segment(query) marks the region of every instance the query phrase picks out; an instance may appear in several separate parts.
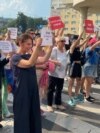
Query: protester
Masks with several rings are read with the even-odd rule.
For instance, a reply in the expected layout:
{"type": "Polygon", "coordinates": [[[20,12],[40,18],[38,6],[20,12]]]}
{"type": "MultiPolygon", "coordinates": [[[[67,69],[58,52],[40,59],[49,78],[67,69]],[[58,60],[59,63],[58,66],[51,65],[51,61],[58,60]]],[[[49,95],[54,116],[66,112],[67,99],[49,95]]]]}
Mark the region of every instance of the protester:
{"type": "MultiPolygon", "coordinates": [[[[84,97],[86,98],[86,94],[85,85],[85,78],[84,71],[84,67],[89,59],[88,55],[86,58],[86,51],[87,47],[89,47],[93,45],[99,40],[100,40],[98,36],[98,31],[96,32],[92,35],[90,33],[90,37],[88,41],[84,46],[83,48],[82,46],[82,51],[84,52],[85,58],[85,63],[82,67],[82,72],[81,85],[81,91],[80,89],[81,93],[83,93],[84,97]],[[94,37],[91,37],[92,36],[94,37]]],[[[95,79],[96,77],[94,76],[97,76],[97,64],[95,67],[95,71],[93,79],[91,85],[94,81],[95,83],[95,79]]],[[[87,100],[85,101],[91,102],[92,101],[93,102],[95,100],[91,95],[89,99],[86,99],[87,100]]],[[[100,48],[96,47],[95,51],[97,55],[99,56],[97,53],[98,53],[98,49],[100,48]]],[[[91,68],[91,65],[89,70],[87,70],[87,74],[91,68]]]]}
{"type": "Polygon", "coordinates": [[[86,43],[89,37],[88,35],[87,37],[80,45],[80,41],[82,37],[83,33],[84,35],[84,30],[80,35],[81,36],[76,36],[75,35],[74,40],[70,48],[70,59],[71,63],[69,73],[68,89],[69,96],[70,100],[69,99],[68,104],[71,106],[75,106],[77,103],[82,102],[83,102],[83,95],[82,97],[80,93],[79,95],[79,93],[81,82],[82,68],[81,70],[82,63],[82,61],[83,57],[81,60],[81,52],[80,48],[86,43]],[[72,88],[74,84],[75,80],[76,81],[75,90],[75,94],[76,95],[72,96],[72,88]]]}
{"type": "Polygon", "coordinates": [[[50,56],[52,49],[52,47],[49,48],[46,55],[43,57],[38,57],[39,53],[41,50],[41,46],[42,40],[41,38],[37,38],[35,42],[35,48],[32,54],[28,54],[28,52],[32,47],[33,40],[32,40],[31,36],[27,34],[23,34],[20,38],[19,36],[19,50],[16,55],[15,54],[12,58],[12,64],[14,75],[15,88],[14,97],[14,133],[41,133],[41,126],[40,109],[39,98],[37,81],[36,76],[35,65],[38,63],[43,63],[47,61],[50,56]]]}
{"type": "Polygon", "coordinates": [[[34,41],[35,38],[35,33],[33,29],[32,28],[28,28],[26,31],[26,33],[30,35],[34,41]]]}
{"type": "MultiPolygon", "coordinates": [[[[4,66],[5,65],[9,62],[9,57],[2,59],[1,58],[1,50],[0,53],[0,122],[2,119],[2,77],[4,66]]],[[[3,127],[0,123],[0,128],[2,128],[3,127]]]]}
{"type": "Polygon", "coordinates": [[[57,47],[54,47],[50,58],[49,60],[54,63],[56,67],[55,68],[54,72],[50,72],[49,70],[49,83],[47,97],[47,102],[48,106],[47,107],[48,111],[52,112],[53,111],[54,111],[53,107],[54,93],[55,91],[55,104],[57,109],[65,110],[65,108],[62,104],[62,100],[61,96],[64,82],[65,74],[66,74],[67,58],[66,52],[64,48],[65,44],[65,41],[63,37],[60,36],[56,38],[56,43],[57,47]]]}
{"type": "MultiPolygon", "coordinates": [[[[9,63],[6,64],[4,68],[4,74],[2,78],[2,113],[4,118],[8,118],[13,116],[12,112],[11,114],[10,112],[7,105],[8,94],[8,90],[12,91],[13,85],[13,75],[11,67],[10,60],[9,63]]],[[[6,34],[5,39],[5,41],[9,41],[11,44],[12,48],[12,52],[9,53],[11,57],[15,52],[16,52],[17,48],[16,44],[14,42],[10,37],[11,32],[9,30],[6,34]]],[[[4,57],[8,54],[6,53],[2,53],[4,57]]]]}
{"type": "MultiPolygon", "coordinates": [[[[12,92],[13,94],[13,88],[14,90],[13,84],[14,86],[13,74],[11,66],[11,65],[10,61],[5,67],[5,73],[7,82],[7,86],[8,92],[12,92]]],[[[6,34],[5,40],[10,42],[12,47],[12,52],[10,52],[11,56],[12,56],[16,53],[18,48],[15,42],[15,40],[12,40],[11,37],[11,33],[9,30],[6,34]]]]}
{"type": "Polygon", "coordinates": [[[85,92],[86,100],[86,101],[91,102],[93,102],[95,100],[90,94],[91,86],[93,82],[94,78],[98,77],[97,76],[97,66],[99,58],[99,56],[96,51],[96,48],[99,44],[100,46],[100,41],[98,41],[94,44],[92,45],[88,45],[90,46],[86,48],[85,51],[86,58],[86,62],[83,68],[83,72],[84,82],[84,86],[86,93],[85,92]]]}
{"type": "MultiPolygon", "coordinates": [[[[48,70],[47,72],[48,68],[48,61],[46,62],[41,64],[37,64],[36,66],[36,70],[37,80],[39,91],[40,102],[41,110],[41,115],[44,116],[45,114],[44,109],[43,111],[41,104],[42,106],[42,101],[46,94],[48,83],[48,70]]],[[[40,51],[39,57],[41,57],[45,56],[46,52],[44,49],[46,48],[44,47],[42,47],[41,52],[40,51]]]]}
{"type": "Polygon", "coordinates": [[[66,51],[69,50],[70,46],[71,46],[71,42],[70,39],[71,35],[70,34],[66,34],[64,38],[65,38],[65,47],[66,51]]]}

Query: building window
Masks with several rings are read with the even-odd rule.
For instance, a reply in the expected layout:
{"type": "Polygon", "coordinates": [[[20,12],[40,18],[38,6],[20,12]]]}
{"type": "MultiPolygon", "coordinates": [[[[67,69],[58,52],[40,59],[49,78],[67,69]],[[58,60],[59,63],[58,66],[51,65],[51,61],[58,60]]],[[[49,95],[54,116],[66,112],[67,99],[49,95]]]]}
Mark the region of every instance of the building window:
{"type": "Polygon", "coordinates": [[[69,16],[70,15],[66,15],[65,18],[68,18],[69,16]]]}
{"type": "Polygon", "coordinates": [[[75,28],[71,28],[71,31],[75,31],[77,29],[75,28]]]}
{"type": "Polygon", "coordinates": [[[70,22],[66,21],[65,20],[65,24],[68,24],[70,22]]]}
{"type": "Polygon", "coordinates": [[[72,15],[72,18],[76,18],[76,15],[72,15]]]}
{"type": "Polygon", "coordinates": [[[67,14],[70,15],[70,12],[68,10],[67,14]]]}
{"type": "Polygon", "coordinates": [[[97,17],[100,17],[100,14],[96,14],[97,17]]]}
{"type": "Polygon", "coordinates": [[[95,22],[96,24],[100,24],[100,20],[96,20],[95,22]]]}
{"type": "Polygon", "coordinates": [[[65,30],[68,30],[68,28],[65,28],[65,30]]]}
{"type": "Polygon", "coordinates": [[[76,21],[72,21],[71,24],[76,24],[76,21]]]}

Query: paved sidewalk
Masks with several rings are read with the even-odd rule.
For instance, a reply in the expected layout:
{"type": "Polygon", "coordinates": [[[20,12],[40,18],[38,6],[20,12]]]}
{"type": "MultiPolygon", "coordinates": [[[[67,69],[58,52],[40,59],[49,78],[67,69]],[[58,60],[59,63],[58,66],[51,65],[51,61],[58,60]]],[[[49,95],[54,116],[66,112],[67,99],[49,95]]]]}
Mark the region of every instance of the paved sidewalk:
{"type": "MultiPolygon", "coordinates": [[[[54,113],[46,113],[46,116],[42,118],[42,121],[43,133],[100,133],[100,89],[99,85],[93,85],[93,95],[96,99],[95,103],[92,104],[85,102],[82,104],[77,105],[75,108],[71,107],[66,104],[67,99],[68,101],[67,88],[65,83],[64,90],[64,94],[63,92],[62,97],[63,103],[64,103],[66,107],[66,111],[64,112],[59,111],[61,110],[55,110],[54,113]]],[[[13,119],[7,119],[1,123],[5,126],[4,127],[3,129],[0,129],[0,133],[13,133],[13,119]]],[[[10,110],[12,113],[12,96],[11,98],[9,94],[8,105],[10,110]]],[[[46,111],[46,107],[44,103],[42,106],[46,111]]]]}

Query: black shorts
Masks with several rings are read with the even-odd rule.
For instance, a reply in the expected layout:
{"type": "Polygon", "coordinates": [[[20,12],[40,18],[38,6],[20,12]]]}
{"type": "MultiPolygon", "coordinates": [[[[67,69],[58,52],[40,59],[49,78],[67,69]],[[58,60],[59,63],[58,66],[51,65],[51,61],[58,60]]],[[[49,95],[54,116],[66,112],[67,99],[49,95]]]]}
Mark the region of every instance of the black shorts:
{"type": "Polygon", "coordinates": [[[77,63],[72,63],[70,67],[69,73],[69,77],[74,78],[81,78],[82,72],[81,68],[81,64],[77,63]]]}

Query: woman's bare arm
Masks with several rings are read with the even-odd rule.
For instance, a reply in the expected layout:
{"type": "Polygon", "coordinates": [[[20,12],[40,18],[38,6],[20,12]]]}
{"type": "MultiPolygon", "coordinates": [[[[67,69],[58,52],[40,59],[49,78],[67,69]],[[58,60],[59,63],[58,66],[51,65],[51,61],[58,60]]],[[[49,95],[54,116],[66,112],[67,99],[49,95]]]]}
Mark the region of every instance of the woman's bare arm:
{"type": "Polygon", "coordinates": [[[42,42],[42,39],[41,38],[37,38],[36,43],[36,45],[32,54],[29,60],[27,60],[21,59],[17,65],[18,66],[22,68],[27,68],[35,65],[36,62],[40,51],[41,50],[41,46],[40,46],[42,42]]]}
{"type": "Polygon", "coordinates": [[[94,50],[96,47],[100,45],[100,40],[98,41],[93,45],[90,47],[90,50],[94,50]]]}
{"type": "Polygon", "coordinates": [[[77,45],[79,45],[80,41],[80,39],[81,39],[84,32],[85,31],[83,31],[75,42],[74,41],[70,48],[70,53],[74,53],[73,52],[77,45]]]}
{"type": "Polygon", "coordinates": [[[36,64],[41,63],[45,63],[47,60],[48,62],[48,60],[50,57],[52,50],[53,46],[49,46],[51,47],[48,47],[46,54],[42,57],[38,57],[36,64]]]}
{"type": "Polygon", "coordinates": [[[92,34],[87,34],[89,35],[85,38],[87,39],[83,39],[85,40],[78,46],[81,48],[81,46],[84,50],[86,48],[91,35],[92,34]]]}

